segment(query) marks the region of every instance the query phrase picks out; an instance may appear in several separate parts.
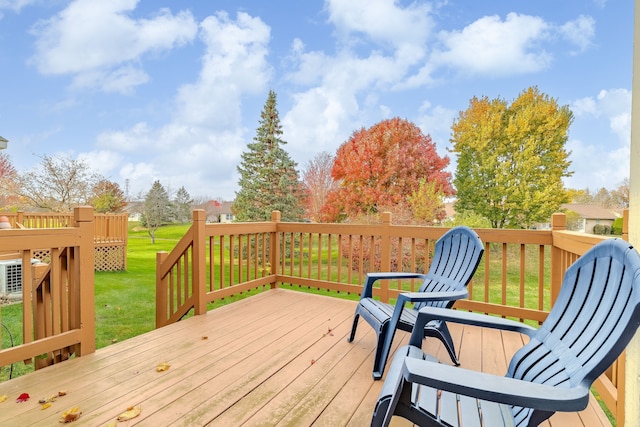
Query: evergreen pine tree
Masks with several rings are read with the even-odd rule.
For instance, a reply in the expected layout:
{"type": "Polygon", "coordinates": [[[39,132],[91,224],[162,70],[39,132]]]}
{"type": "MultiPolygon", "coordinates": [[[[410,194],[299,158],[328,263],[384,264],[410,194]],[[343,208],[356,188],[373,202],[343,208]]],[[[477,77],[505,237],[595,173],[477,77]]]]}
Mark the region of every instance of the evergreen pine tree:
{"type": "Polygon", "coordinates": [[[147,231],[151,239],[152,243],[155,243],[155,234],[158,228],[169,221],[172,214],[173,208],[172,203],[170,202],[168,193],[158,180],[153,183],[152,187],[146,195],[144,200],[142,220],[143,225],[147,227],[147,231]]]}
{"type": "Polygon", "coordinates": [[[187,222],[191,219],[191,205],[193,202],[193,200],[183,185],[179,189],[175,197],[173,202],[175,207],[175,211],[176,221],[183,224],[187,222]]]}
{"type": "Polygon", "coordinates": [[[298,221],[302,219],[303,211],[301,201],[301,188],[296,164],[282,147],[286,142],[280,138],[283,134],[276,105],[276,93],[271,90],[266,101],[253,142],[248,144],[248,150],[242,154],[242,163],[237,167],[240,174],[239,187],[233,207],[234,214],[237,221],[261,221],[270,220],[272,210],[280,210],[283,221],[298,221]]]}

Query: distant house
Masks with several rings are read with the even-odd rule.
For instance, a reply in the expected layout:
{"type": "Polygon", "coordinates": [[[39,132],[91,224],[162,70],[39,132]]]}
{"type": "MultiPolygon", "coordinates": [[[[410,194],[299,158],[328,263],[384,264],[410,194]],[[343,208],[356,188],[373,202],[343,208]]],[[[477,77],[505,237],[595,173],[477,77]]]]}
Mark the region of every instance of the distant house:
{"type": "Polygon", "coordinates": [[[455,207],[454,208],[455,201],[450,201],[452,202],[445,202],[444,204],[445,216],[442,221],[447,220],[452,220],[454,219],[456,214],[455,207]]]}
{"type": "Polygon", "coordinates": [[[591,234],[595,234],[593,229],[598,225],[606,226],[610,229],[616,219],[621,217],[621,213],[615,210],[604,208],[600,206],[591,204],[562,204],[562,210],[575,212],[578,218],[572,223],[570,228],[575,231],[580,231],[591,234]]]}
{"type": "Polygon", "coordinates": [[[205,209],[207,216],[207,222],[213,222],[228,223],[234,221],[234,217],[231,209],[233,205],[233,202],[212,200],[207,203],[205,209]]]}
{"type": "Polygon", "coordinates": [[[142,217],[142,213],[144,209],[144,201],[131,201],[124,207],[123,211],[128,214],[128,221],[140,221],[142,217]]]}

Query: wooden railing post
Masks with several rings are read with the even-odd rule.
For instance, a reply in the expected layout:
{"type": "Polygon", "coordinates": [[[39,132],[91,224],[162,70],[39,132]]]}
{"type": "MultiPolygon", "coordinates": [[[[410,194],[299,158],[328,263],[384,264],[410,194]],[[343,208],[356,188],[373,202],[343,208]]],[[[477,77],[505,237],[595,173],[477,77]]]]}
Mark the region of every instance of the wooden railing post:
{"type": "MultiPolygon", "coordinates": [[[[281,211],[272,211],[271,221],[275,223],[275,230],[271,233],[270,242],[270,274],[275,275],[279,275],[280,265],[280,234],[278,230],[278,224],[281,220],[281,211]]],[[[274,281],[270,284],[272,289],[277,287],[278,283],[274,281]]]]}
{"type": "Polygon", "coordinates": [[[168,256],[167,251],[161,251],[156,253],[156,329],[165,325],[168,318],[168,309],[167,285],[168,281],[166,276],[161,277],[161,266],[168,256]]]}
{"type": "Polygon", "coordinates": [[[206,219],[206,212],[200,208],[193,211],[193,244],[192,287],[192,292],[195,298],[194,305],[194,313],[198,315],[206,313],[206,294],[207,290],[206,275],[207,269],[206,262],[206,233],[205,229],[206,219]]]}
{"type": "MultiPolygon", "coordinates": [[[[564,274],[563,268],[563,264],[561,259],[562,255],[562,251],[553,244],[552,243],[551,256],[551,307],[555,303],[561,287],[564,274]]],[[[554,213],[551,218],[552,234],[552,241],[553,239],[553,232],[560,231],[566,230],[566,215],[562,213],[554,213]]]]}
{"type": "Polygon", "coordinates": [[[78,356],[82,356],[95,352],[96,347],[95,338],[95,307],[94,284],[94,225],[93,208],[86,206],[74,208],[74,226],[79,228],[80,233],[79,252],[78,281],[80,296],[80,325],[81,342],[78,356]]]}
{"type": "MultiPolygon", "coordinates": [[[[391,271],[391,247],[390,230],[392,215],[390,212],[383,212],[381,215],[382,222],[381,235],[381,262],[380,267],[381,271],[391,271]]],[[[381,294],[380,297],[383,302],[389,302],[389,280],[382,280],[380,283],[380,290],[381,294]]],[[[372,260],[374,255],[372,247],[372,260]]]]}
{"type": "Polygon", "coordinates": [[[622,239],[626,241],[629,241],[629,209],[627,208],[623,210],[622,233],[622,239]]]}

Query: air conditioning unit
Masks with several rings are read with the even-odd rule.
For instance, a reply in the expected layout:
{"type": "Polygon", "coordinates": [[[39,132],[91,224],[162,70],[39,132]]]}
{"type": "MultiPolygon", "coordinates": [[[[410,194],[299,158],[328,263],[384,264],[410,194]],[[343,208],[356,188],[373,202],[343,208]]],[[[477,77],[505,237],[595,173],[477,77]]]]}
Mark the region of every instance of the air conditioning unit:
{"type": "Polygon", "coordinates": [[[6,295],[17,294],[22,295],[22,262],[19,258],[14,260],[8,260],[0,261],[0,295],[6,295]]]}

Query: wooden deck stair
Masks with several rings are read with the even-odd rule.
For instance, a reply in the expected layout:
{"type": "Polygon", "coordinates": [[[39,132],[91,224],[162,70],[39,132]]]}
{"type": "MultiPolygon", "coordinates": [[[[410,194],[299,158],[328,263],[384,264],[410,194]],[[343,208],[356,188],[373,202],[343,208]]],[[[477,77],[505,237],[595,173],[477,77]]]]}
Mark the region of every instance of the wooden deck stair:
{"type": "MultiPolygon", "coordinates": [[[[275,289],[128,340],[99,350],[93,354],[65,362],[0,384],[0,396],[8,394],[8,400],[0,404],[0,426],[55,426],[63,411],[77,405],[83,413],[80,419],[71,425],[103,426],[115,421],[118,414],[134,405],[143,409],[139,417],[118,425],[165,426],[308,426],[364,426],[369,424],[374,404],[382,383],[371,378],[376,336],[371,329],[362,324],[353,344],[346,343],[356,302],[279,289],[275,289]],[[63,389],[68,395],[57,398],[49,408],[42,410],[38,400],[52,395],[63,389]],[[18,404],[14,400],[22,393],[30,393],[31,400],[18,404]],[[156,372],[156,365],[166,361],[171,367],[165,372],[156,372]]],[[[504,374],[507,360],[523,342],[518,334],[459,327],[452,329],[463,367],[504,374]]],[[[579,414],[556,414],[545,426],[610,426],[594,397],[589,407],[579,414]]],[[[449,358],[440,343],[428,338],[424,348],[448,364],[449,358]]],[[[407,341],[408,334],[398,332],[394,348],[407,341]]]]}

